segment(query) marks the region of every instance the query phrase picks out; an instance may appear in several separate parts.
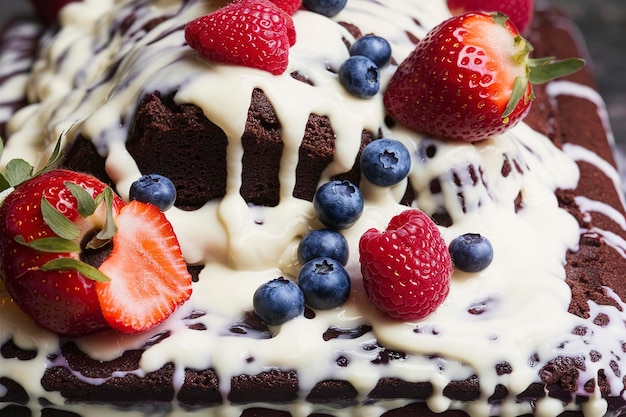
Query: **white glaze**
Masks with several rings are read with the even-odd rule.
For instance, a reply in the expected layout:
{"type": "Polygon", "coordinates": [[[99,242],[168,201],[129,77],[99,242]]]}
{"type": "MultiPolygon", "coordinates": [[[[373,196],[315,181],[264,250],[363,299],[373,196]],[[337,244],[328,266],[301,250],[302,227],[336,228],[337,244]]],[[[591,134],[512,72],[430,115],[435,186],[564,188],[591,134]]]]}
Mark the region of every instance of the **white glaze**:
{"type": "MultiPolygon", "coordinates": [[[[510,132],[475,145],[434,141],[399,127],[386,128],[381,99],[361,100],[347,95],[327,66],[336,69],[348,55],[341,38],[352,39],[347,31],[329,19],[301,10],[293,16],[299,40],[290,51],[290,63],[285,75],[273,76],[263,71],[204,62],[183,45],[182,31],[174,29],[224,2],[167,0],[134,10],[137,18],[124,38],[118,34],[109,38],[108,28],[123,20],[140,1],[89,0],[66,7],[61,14],[62,29],[45,49],[28,84],[29,97],[35,104],[19,112],[11,121],[12,134],[2,162],[18,156],[35,164],[46,158],[59,134],[70,140],[79,131],[92,139],[107,160],[107,171],[123,196],[140,173],[124,146],[128,126],[119,124],[120,116],[131,121],[135,103],[147,92],[178,89],[177,102],[197,104],[228,136],[229,171],[227,196],[191,213],[172,208],[168,213],[188,263],[205,265],[190,301],[159,327],[144,334],[130,336],[107,333],[76,339],[78,346],[97,360],[112,360],[128,349],[138,348],[160,332],[171,331],[171,336],[145,351],[138,375],[161,368],[168,360],[176,363],[175,386],[180,387],[184,368],[214,368],[221,377],[221,389],[227,394],[231,376],[256,373],[276,367],[297,370],[303,396],[321,379],[345,379],[359,389],[361,401],[381,377],[394,376],[410,381],[431,381],[435,391],[427,404],[435,411],[467,406],[449,400],[441,392],[448,382],[478,374],[483,396],[466,409],[473,416],[514,416],[532,411],[531,405],[508,399],[497,410],[486,403],[497,383],[505,384],[514,395],[538,379],[537,370],[558,355],[581,355],[588,359],[590,346],[602,352],[602,361],[589,363],[580,380],[590,380],[614,358],[626,370],[626,361],[610,352],[620,352],[624,329],[624,302],[611,293],[623,311],[590,303],[591,312],[611,316],[611,326],[603,328],[566,312],[572,295],[564,280],[565,252],[576,247],[580,233],[577,222],[557,205],[554,189],[575,187],[579,174],[574,160],[590,160],[618,183],[613,169],[586,150],[568,147],[561,153],[543,136],[521,123],[510,132]],[[291,197],[298,148],[309,113],[328,115],[336,133],[338,154],[324,174],[322,181],[351,168],[364,128],[404,141],[414,157],[410,180],[419,197],[414,205],[429,213],[445,205],[455,225],[440,229],[447,242],[462,233],[477,232],[489,237],[495,249],[494,263],[478,274],[455,272],[449,297],[435,313],[420,323],[395,323],[375,311],[366,300],[360,281],[357,247],[359,236],[370,227],[384,228],[391,216],[405,208],[397,204],[405,183],[389,190],[362,183],[367,205],[362,219],[345,233],[352,247],[349,268],[354,286],[350,301],[338,309],[318,313],[313,320],[301,317],[274,329],[273,339],[259,340],[222,334],[252,308],[252,293],[261,283],[281,275],[294,277],[298,269],[294,254],[300,236],[317,226],[310,203],[291,197]],[[242,146],[239,142],[253,88],[263,88],[282,123],[285,150],[281,166],[281,204],[274,208],[248,207],[239,195],[242,146]],[[323,343],[320,335],[330,326],[351,328],[370,323],[374,331],[354,340],[338,339],[323,343]],[[377,339],[387,347],[407,352],[409,357],[381,366],[370,363],[381,351],[361,348],[377,339]],[[491,311],[479,316],[467,314],[469,304],[486,299],[495,300],[491,311]],[[160,14],[175,16],[144,35],[141,26],[160,14]],[[505,155],[523,169],[504,178],[500,172],[505,155]],[[472,185],[466,170],[469,163],[482,171],[483,184],[472,185]],[[515,372],[498,377],[494,365],[507,360],[515,372]],[[109,63],[121,60],[113,80],[102,82],[109,63]],[[288,75],[295,70],[307,76],[316,87],[296,81],[288,75]],[[435,158],[424,158],[422,149],[431,142],[437,146],[435,158]],[[433,178],[439,178],[443,193],[432,196],[429,185],[433,178]],[[339,352],[350,359],[349,367],[334,365],[339,352]],[[582,338],[571,333],[579,325],[592,329],[582,338]],[[522,192],[524,208],[516,213],[513,200],[522,192]],[[204,323],[208,331],[189,330],[189,323],[204,323]],[[208,313],[193,320],[185,319],[195,310],[208,313]],[[536,352],[540,361],[532,368],[528,360],[536,352]],[[458,191],[465,196],[465,211],[458,202],[458,191]],[[459,188],[453,182],[454,172],[463,180],[459,188]],[[434,353],[445,359],[428,359],[434,353]]],[[[375,32],[391,41],[398,63],[414,48],[406,33],[420,37],[449,15],[444,1],[352,0],[336,19],[358,24],[363,33],[375,32]]],[[[3,293],[0,303],[0,342],[11,338],[23,349],[39,349],[35,361],[0,360],[4,375],[11,375],[36,398],[42,396],[55,403],[64,403],[59,394],[44,392],[38,383],[46,367],[61,364],[45,358],[59,349],[59,338],[34,326],[3,293]]],[[[403,405],[402,400],[331,411],[338,416],[378,416],[386,409],[403,405]]],[[[197,415],[238,416],[241,409],[227,404],[217,410],[189,412],[174,404],[167,416],[197,415]]],[[[554,417],[565,409],[561,402],[544,398],[534,408],[538,416],[554,417]]],[[[595,393],[584,410],[587,417],[603,416],[607,404],[595,393]]],[[[323,409],[301,401],[281,407],[298,417],[323,409]]],[[[612,209],[579,199],[582,209],[606,213],[623,227],[625,221],[612,209]]],[[[101,407],[66,406],[84,416],[101,416],[101,407]]],[[[106,415],[140,416],[142,412],[106,410],[106,415]]],[[[615,379],[609,381],[612,392],[619,396],[623,383],[615,379]]],[[[559,94],[579,87],[559,84],[550,94],[559,94]]],[[[395,68],[391,66],[382,71],[383,90],[395,68]]],[[[81,379],[96,384],[105,382],[78,375],[81,379]]],[[[624,249],[623,243],[615,239],[615,249],[624,249]]]]}

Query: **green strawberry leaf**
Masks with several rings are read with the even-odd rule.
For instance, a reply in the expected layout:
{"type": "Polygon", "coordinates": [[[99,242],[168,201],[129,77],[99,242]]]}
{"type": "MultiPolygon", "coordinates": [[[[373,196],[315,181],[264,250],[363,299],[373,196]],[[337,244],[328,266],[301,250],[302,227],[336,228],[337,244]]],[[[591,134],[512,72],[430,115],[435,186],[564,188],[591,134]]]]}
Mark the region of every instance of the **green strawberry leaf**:
{"type": "Polygon", "coordinates": [[[82,261],[72,258],[58,258],[48,262],[41,266],[41,271],[62,271],[71,270],[76,271],[91,280],[102,283],[111,281],[108,277],[96,268],[82,261]]]}
{"type": "Polygon", "coordinates": [[[49,203],[46,198],[42,196],[41,203],[41,210],[44,222],[49,226],[56,235],[64,239],[70,240],[74,240],[80,237],[80,231],[78,227],[49,203]]]}
{"type": "Polygon", "coordinates": [[[548,62],[542,59],[535,61],[531,61],[530,67],[531,66],[529,78],[532,84],[542,84],[555,79],[569,75],[581,69],[585,65],[585,61],[583,59],[575,58],[570,58],[558,61],[548,62]]]}
{"type": "Polygon", "coordinates": [[[106,217],[104,227],[94,236],[92,240],[87,243],[86,247],[90,249],[98,249],[110,242],[117,232],[117,227],[113,218],[113,212],[112,208],[114,196],[113,190],[109,187],[106,187],[101,194],[98,195],[95,200],[95,204],[98,205],[104,201],[106,212],[106,217]]]}
{"type": "Polygon", "coordinates": [[[34,175],[39,175],[56,167],[62,158],[61,146],[62,134],[58,139],[55,146],[54,150],[46,164],[42,169],[34,175]]]}
{"type": "Polygon", "coordinates": [[[69,181],[64,182],[64,184],[70,191],[77,201],[77,209],[81,217],[85,218],[93,214],[97,207],[96,202],[89,192],[79,185],[69,181]]]}
{"type": "Polygon", "coordinates": [[[31,178],[33,173],[33,167],[29,163],[22,159],[13,159],[7,163],[5,173],[6,179],[11,186],[15,186],[31,178]]]}
{"type": "Polygon", "coordinates": [[[80,247],[73,241],[57,237],[40,238],[29,242],[26,242],[22,235],[17,235],[14,239],[17,243],[42,252],[51,253],[76,253],[80,252],[80,247]]]}
{"type": "Polygon", "coordinates": [[[524,97],[526,90],[528,82],[528,77],[521,77],[517,76],[515,80],[514,84],[509,101],[501,117],[504,123],[508,123],[508,118],[513,112],[522,98],[524,97]]]}

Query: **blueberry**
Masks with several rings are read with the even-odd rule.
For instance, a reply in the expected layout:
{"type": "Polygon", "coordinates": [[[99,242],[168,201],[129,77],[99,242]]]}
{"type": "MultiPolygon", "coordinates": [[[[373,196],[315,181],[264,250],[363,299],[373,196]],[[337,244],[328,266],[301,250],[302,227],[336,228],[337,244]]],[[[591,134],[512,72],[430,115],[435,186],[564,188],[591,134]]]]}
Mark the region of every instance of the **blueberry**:
{"type": "Polygon", "coordinates": [[[303,265],[298,275],[298,283],[303,292],[306,304],[312,308],[322,310],[332,309],[345,303],[349,297],[351,286],[350,278],[343,266],[337,261],[331,258],[325,257],[321,257],[310,261],[303,265]]]}
{"type": "Polygon", "coordinates": [[[363,196],[359,188],[348,180],[334,180],[320,186],[314,197],[313,202],[315,212],[319,220],[326,226],[332,229],[341,230],[351,227],[360,217],[362,213],[364,204],[363,196]]]}
{"type": "Polygon", "coordinates": [[[492,246],[488,239],[478,234],[472,233],[468,233],[454,239],[449,246],[449,251],[455,267],[461,271],[470,272],[477,272],[483,270],[491,263],[494,254],[492,246]]]}
{"type": "Polygon", "coordinates": [[[383,138],[371,142],[365,148],[362,153],[360,162],[362,173],[371,183],[381,186],[390,186],[398,183],[404,179],[408,174],[411,166],[411,159],[408,149],[400,142],[396,140],[383,138]]]}
{"type": "Polygon", "coordinates": [[[338,74],[341,84],[353,95],[363,98],[368,98],[377,94],[380,87],[380,72],[378,66],[371,60],[364,56],[352,56],[345,61],[339,69],[338,74]]]}
{"type": "Polygon", "coordinates": [[[303,314],[304,310],[304,296],[299,286],[292,281],[281,277],[279,277],[260,286],[255,292],[253,298],[254,311],[262,321],[269,325],[279,325],[303,314]]]}
{"type": "Polygon", "coordinates": [[[298,259],[302,265],[313,259],[321,257],[328,257],[336,260],[340,263],[345,266],[348,260],[349,254],[348,244],[346,238],[339,232],[329,229],[314,230],[309,233],[302,239],[298,248],[298,259]]]}
{"type": "Polygon", "coordinates": [[[311,11],[330,17],[334,16],[340,12],[345,6],[348,0],[303,0],[303,4],[305,8],[311,11]]]}
{"type": "Polygon", "coordinates": [[[392,53],[391,47],[388,41],[380,36],[372,35],[366,35],[356,40],[350,47],[349,52],[351,56],[364,56],[368,58],[376,64],[380,68],[384,67],[390,62],[392,53]]]}
{"type": "Polygon", "coordinates": [[[160,211],[165,211],[173,206],[177,195],[175,186],[169,178],[156,174],[148,174],[141,177],[131,185],[129,195],[130,200],[137,200],[145,203],[149,203],[159,207],[160,211]]]}

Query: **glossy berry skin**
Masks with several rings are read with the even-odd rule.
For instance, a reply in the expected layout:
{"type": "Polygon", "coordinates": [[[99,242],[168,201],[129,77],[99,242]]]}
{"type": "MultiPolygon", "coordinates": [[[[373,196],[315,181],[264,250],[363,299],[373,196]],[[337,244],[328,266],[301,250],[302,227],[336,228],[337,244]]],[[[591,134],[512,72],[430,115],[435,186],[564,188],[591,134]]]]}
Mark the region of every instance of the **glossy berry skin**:
{"type": "Polygon", "coordinates": [[[380,71],[377,65],[368,58],[364,56],[357,56],[349,57],[341,66],[338,72],[339,79],[344,88],[349,91],[352,95],[363,98],[369,98],[377,94],[380,88],[380,71]]]}
{"type": "Polygon", "coordinates": [[[449,251],[455,268],[467,272],[478,272],[483,270],[489,266],[493,259],[494,254],[492,245],[487,238],[479,234],[471,233],[467,233],[452,240],[449,247],[449,251]]]}
{"type": "Polygon", "coordinates": [[[364,288],[372,304],[379,310],[394,319],[408,321],[420,320],[433,313],[447,297],[453,268],[446,244],[436,226],[428,216],[419,210],[409,209],[392,218],[386,230],[382,232],[372,228],[363,234],[359,243],[360,262],[364,288]]]}
{"type": "Polygon", "coordinates": [[[447,4],[453,15],[461,15],[470,12],[478,11],[489,12],[494,12],[498,11],[508,16],[521,33],[526,33],[531,23],[534,9],[534,0],[508,0],[504,1],[500,0],[447,0],[447,4]]]}
{"type": "Polygon", "coordinates": [[[302,265],[316,258],[324,257],[328,257],[333,259],[346,266],[349,256],[349,249],[347,239],[340,233],[330,229],[318,229],[312,231],[303,237],[298,248],[298,260],[302,265]]]}
{"type": "MultiPolygon", "coordinates": [[[[15,236],[23,236],[27,243],[37,239],[57,236],[43,220],[41,213],[41,200],[44,196],[51,205],[63,213],[67,218],[86,232],[100,227],[103,222],[104,213],[100,212],[87,219],[82,219],[78,211],[77,202],[64,182],[72,182],[87,190],[93,198],[102,192],[106,185],[93,177],[64,170],[56,169],[43,174],[19,185],[7,197],[0,207],[0,273],[7,289],[16,304],[40,326],[60,335],[79,335],[91,333],[109,328],[99,306],[95,282],[76,271],[41,271],[41,266],[54,259],[65,257],[78,257],[73,253],[64,252],[56,253],[45,253],[15,242],[15,236]]],[[[113,203],[113,214],[119,213],[125,203],[117,196],[113,203]]]]}
{"type": "Polygon", "coordinates": [[[143,176],[131,184],[129,195],[129,200],[137,200],[146,203],[152,204],[158,207],[161,211],[165,211],[171,208],[175,203],[177,194],[175,186],[170,179],[158,174],[148,174],[143,176]]]}
{"type": "Polygon", "coordinates": [[[349,228],[359,219],[362,214],[364,206],[364,201],[363,196],[359,188],[349,181],[335,180],[322,184],[314,196],[313,203],[314,209],[318,218],[323,224],[329,228],[337,230],[341,230],[349,228]]]}
{"type": "Polygon", "coordinates": [[[253,301],[254,311],[261,320],[267,324],[273,326],[282,324],[299,316],[304,313],[304,296],[299,286],[290,280],[280,277],[263,284],[255,292],[253,296],[253,301]]]}
{"type": "Polygon", "coordinates": [[[328,17],[332,17],[338,14],[345,6],[348,0],[303,0],[303,4],[305,8],[311,11],[324,15],[328,17]]]}
{"type": "Polygon", "coordinates": [[[400,66],[390,81],[384,96],[384,104],[390,115],[405,126],[422,133],[442,138],[473,142],[501,134],[515,126],[529,111],[532,98],[531,82],[526,82],[521,98],[510,114],[504,117],[517,77],[527,77],[529,46],[509,20],[502,21],[489,14],[481,13],[470,13],[449,19],[432,29],[400,66]]]}
{"type": "Polygon", "coordinates": [[[286,13],[291,16],[292,15],[302,6],[302,0],[269,0],[276,5],[286,13]]]}
{"type": "Polygon", "coordinates": [[[370,59],[378,68],[382,68],[390,63],[392,52],[391,46],[388,41],[380,36],[372,35],[367,35],[358,39],[350,46],[349,50],[350,56],[364,56],[370,59]]]}
{"type": "Polygon", "coordinates": [[[314,309],[325,310],[337,307],[345,303],[350,296],[351,282],[348,274],[341,263],[331,258],[324,257],[311,260],[302,266],[297,277],[298,283],[304,295],[306,305],[314,309]]]}
{"type": "Polygon", "coordinates": [[[276,5],[268,0],[236,0],[209,14],[190,22],[185,29],[185,38],[190,47],[198,51],[201,56],[208,60],[224,63],[260,69],[276,75],[284,73],[288,65],[289,49],[295,42],[296,34],[292,18],[276,5]]]}
{"type": "Polygon", "coordinates": [[[396,184],[406,178],[410,170],[411,164],[411,159],[410,154],[405,145],[398,141],[393,139],[383,138],[370,142],[363,150],[360,162],[362,174],[373,184],[381,186],[391,186],[396,184]]]}

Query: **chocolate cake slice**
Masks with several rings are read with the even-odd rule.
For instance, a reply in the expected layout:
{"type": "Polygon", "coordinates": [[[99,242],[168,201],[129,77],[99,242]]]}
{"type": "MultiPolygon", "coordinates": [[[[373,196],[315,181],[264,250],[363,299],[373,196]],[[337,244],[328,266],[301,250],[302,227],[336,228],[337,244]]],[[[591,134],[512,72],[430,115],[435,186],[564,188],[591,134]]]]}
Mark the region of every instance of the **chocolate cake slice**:
{"type": "MultiPolygon", "coordinates": [[[[43,38],[29,84],[30,106],[11,122],[16,133],[9,135],[3,162],[17,156],[32,160],[49,153],[59,135],[64,139],[64,166],[97,175],[126,197],[131,183],[143,173],[160,173],[172,179],[178,191],[177,206],[167,211],[194,279],[194,295],[173,316],[150,331],[133,335],[110,332],[65,339],[37,327],[0,289],[0,416],[64,417],[100,415],[306,416],[315,417],[356,415],[405,416],[620,416],[626,414],[626,214],[603,105],[588,69],[535,88],[536,99],[524,122],[501,136],[474,144],[445,141],[409,131],[387,117],[380,96],[367,100],[351,97],[338,82],[336,72],[356,37],[377,32],[393,44],[394,62],[380,72],[385,81],[427,31],[450,15],[444,1],[395,1],[349,0],[345,9],[333,19],[301,9],[292,16],[299,38],[290,51],[290,70],[279,76],[248,68],[203,61],[184,42],[185,23],[218,7],[220,2],[183,1],[155,2],[127,0],[96,8],[89,0],[67,7],[63,24],[43,38]],[[466,231],[488,235],[494,244],[494,262],[479,274],[454,271],[449,298],[430,317],[414,322],[396,322],[373,309],[362,286],[357,247],[359,238],[369,227],[385,228],[389,218],[412,205],[432,216],[447,243],[466,231]],[[278,326],[268,326],[254,313],[252,294],[261,284],[277,277],[295,277],[300,266],[296,254],[299,242],[310,230],[321,228],[310,203],[318,187],[331,179],[346,179],[362,187],[367,207],[359,223],[342,232],[350,244],[351,297],[344,305],[330,310],[306,309],[303,315],[278,326]],[[382,137],[396,137],[408,146],[413,164],[408,179],[390,188],[374,187],[361,177],[359,157],[366,144],[382,137]],[[59,89],[47,97],[44,86],[58,80],[59,89]]],[[[554,8],[538,8],[528,36],[537,56],[580,56],[575,27],[554,8]]]]}

